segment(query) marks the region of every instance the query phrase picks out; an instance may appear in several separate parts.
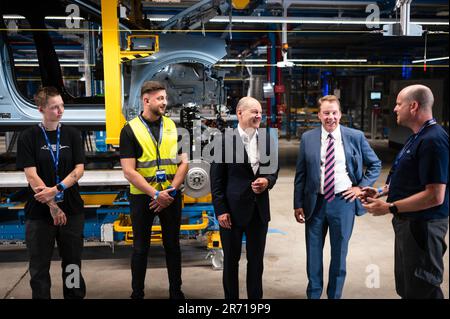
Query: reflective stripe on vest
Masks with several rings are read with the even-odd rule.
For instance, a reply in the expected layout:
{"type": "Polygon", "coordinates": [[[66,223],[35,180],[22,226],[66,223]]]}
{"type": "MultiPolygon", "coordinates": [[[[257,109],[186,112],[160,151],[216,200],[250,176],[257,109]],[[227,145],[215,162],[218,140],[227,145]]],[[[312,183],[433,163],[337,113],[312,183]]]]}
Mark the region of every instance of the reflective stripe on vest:
{"type": "MultiPolygon", "coordinates": [[[[155,166],[157,166],[157,159],[146,162],[137,162],[136,167],[141,168],[147,168],[155,166]]],[[[173,161],[170,159],[161,159],[160,162],[160,166],[163,165],[168,165],[173,164],[173,161]]]]}
{"type": "MultiPolygon", "coordinates": [[[[136,171],[148,181],[150,186],[160,190],[163,189],[169,185],[175,176],[178,166],[176,162],[178,149],[177,140],[178,137],[176,125],[171,119],[163,116],[162,119],[163,123],[161,144],[159,145],[160,159],[161,159],[159,169],[161,170],[165,170],[168,181],[162,185],[156,184],[157,158],[156,145],[145,126],[138,117],[128,122],[135,136],[143,151],[141,157],[137,159],[136,166],[136,171]]],[[[130,183],[130,193],[133,194],[145,194],[135,186],[130,183]]]]}

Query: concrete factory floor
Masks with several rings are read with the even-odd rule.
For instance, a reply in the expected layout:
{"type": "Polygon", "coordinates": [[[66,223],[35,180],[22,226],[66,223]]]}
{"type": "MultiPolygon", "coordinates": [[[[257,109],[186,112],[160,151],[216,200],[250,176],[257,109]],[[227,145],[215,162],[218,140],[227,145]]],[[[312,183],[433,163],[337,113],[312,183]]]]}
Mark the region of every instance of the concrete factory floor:
{"type": "MultiPolygon", "coordinates": [[[[265,257],[264,284],[264,297],[277,299],[306,298],[307,277],[304,226],[295,222],[292,209],[293,181],[295,170],[295,161],[298,148],[298,141],[280,141],[280,162],[282,168],[277,184],[270,194],[272,219],[268,236],[265,257]]],[[[347,275],[343,297],[350,299],[369,299],[373,298],[394,299],[398,298],[394,285],[393,259],[394,251],[394,236],[391,224],[391,215],[376,217],[367,214],[356,219],[347,260],[347,275]],[[379,282],[368,280],[379,273],[379,282]]],[[[87,285],[87,298],[128,298],[131,292],[130,283],[131,279],[130,262],[131,246],[118,245],[113,254],[110,247],[89,246],[85,247],[82,272],[87,285]]],[[[222,272],[213,269],[205,258],[207,251],[201,241],[182,241],[183,267],[183,290],[187,298],[223,298],[222,279],[222,272]]],[[[26,249],[22,247],[0,246],[0,298],[31,298],[26,249]]],[[[168,298],[168,287],[163,248],[159,244],[151,248],[146,283],[146,298],[168,298]]],[[[373,145],[377,153],[383,161],[383,172],[375,186],[380,186],[385,179],[396,152],[387,148],[387,141],[374,141],[373,145]]],[[[51,269],[53,298],[62,298],[62,288],[60,263],[55,249],[55,257],[51,269]]],[[[447,250],[445,257],[445,273],[442,287],[446,298],[449,298],[449,255],[447,250]]],[[[240,277],[241,297],[246,297],[245,282],[246,262],[244,249],[241,260],[240,277]]],[[[326,286],[329,261],[329,241],[324,247],[325,282],[326,286]]],[[[448,233],[446,240],[448,246],[448,233]]]]}

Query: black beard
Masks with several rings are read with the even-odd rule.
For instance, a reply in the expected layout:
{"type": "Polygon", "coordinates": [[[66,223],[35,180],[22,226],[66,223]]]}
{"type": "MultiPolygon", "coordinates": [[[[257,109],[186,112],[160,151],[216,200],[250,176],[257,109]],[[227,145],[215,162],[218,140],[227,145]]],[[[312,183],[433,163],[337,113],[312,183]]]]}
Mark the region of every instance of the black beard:
{"type": "Polygon", "coordinates": [[[159,109],[155,110],[151,110],[151,113],[155,116],[162,116],[163,114],[162,115],[160,111],[159,110],[159,109]]]}

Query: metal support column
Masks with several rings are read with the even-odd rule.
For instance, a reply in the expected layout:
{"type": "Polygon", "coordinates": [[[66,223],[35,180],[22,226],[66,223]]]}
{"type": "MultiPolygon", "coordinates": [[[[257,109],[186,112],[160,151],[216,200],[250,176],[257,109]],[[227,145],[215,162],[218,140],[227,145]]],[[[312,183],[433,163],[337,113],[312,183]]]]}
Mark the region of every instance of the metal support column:
{"type": "Polygon", "coordinates": [[[117,12],[118,0],[101,0],[102,22],[103,49],[104,69],[105,97],[106,142],[108,144],[119,145],[120,130],[125,122],[125,119],[122,113],[122,85],[120,59],[119,32],[117,12]],[[119,122],[123,125],[118,125],[119,122]]]}
{"type": "MultiPolygon", "coordinates": [[[[276,44],[277,44],[275,32],[269,32],[269,36],[270,54],[270,81],[274,84],[276,81],[276,44]]],[[[268,127],[272,127],[276,126],[277,116],[277,112],[276,101],[275,97],[270,100],[270,105],[267,106],[270,107],[270,123],[268,120],[268,127]]],[[[271,29],[276,30],[272,25],[271,29]]]]}

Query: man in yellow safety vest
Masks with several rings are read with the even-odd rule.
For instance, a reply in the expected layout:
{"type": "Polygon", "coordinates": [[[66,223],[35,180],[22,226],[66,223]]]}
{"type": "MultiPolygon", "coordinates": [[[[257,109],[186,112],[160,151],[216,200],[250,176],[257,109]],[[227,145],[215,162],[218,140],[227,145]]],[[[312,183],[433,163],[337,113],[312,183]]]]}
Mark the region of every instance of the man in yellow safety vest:
{"type": "Polygon", "coordinates": [[[144,295],[144,284],[146,272],[148,251],[150,244],[151,229],[155,217],[158,216],[161,224],[163,244],[165,251],[169,282],[170,299],[185,299],[181,287],[181,254],[179,240],[179,236],[181,220],[181,195],[179,189],[184,179],[188,169],[187,154],[178,151],[178,138],[177,129],[174,122],[164,115],[167,103],[166,89],[161,83],[154,81],[146,81],[141,88],[141,98],[143,109],[139,116],[131,120],[123,127],[120,137],[120,148],[121,164],[125,177],[130,183],[130,195],[129,199],[133,233],[133,251],[131,260],[132,282],[132,290],[131,299],[142,299],[144,295]]]}

